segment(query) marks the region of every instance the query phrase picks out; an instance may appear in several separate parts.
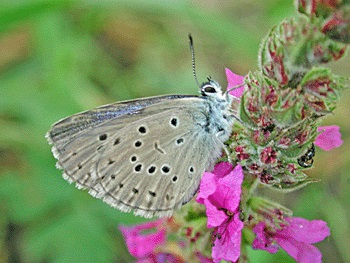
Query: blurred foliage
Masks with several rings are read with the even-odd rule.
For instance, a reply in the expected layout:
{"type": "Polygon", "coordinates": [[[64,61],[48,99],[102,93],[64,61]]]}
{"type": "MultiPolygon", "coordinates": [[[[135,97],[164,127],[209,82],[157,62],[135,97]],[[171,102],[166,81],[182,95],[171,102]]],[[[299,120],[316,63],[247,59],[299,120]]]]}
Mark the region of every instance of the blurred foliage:
{"type": "MultiPolygon", "coordinates": [[[[292,1],[278,0],[254,1],[250,0],[222,1],[207,0],[201,1],[156,1],[102,0],[98,1],[42,0],[3,0],[0,5],[0,215],[0,262],[133,262],[132,258],[127,252],[121,235],[117,229],[117,224],[134,224],[145,219],[117,211],[63,180],[44,136],[52,123],[74,113],[119,100],[170,93],[197,94],[197,88],[192,73],[187,35],[190,31],[194,37],[198,76],[201,81],[209,74],[225,86],[224,66],[238,74],[245,75],[248,71],[257,69],[257,53],[261,39],[272,26],[286,17],[296,15],[292,1]]],[[[308,175],[322,179],[321,183],[311,185],[297,192],[279,197],[284,203],[295,211],[295,215],[309,219],[322,219],[328,222],[333,236],[317,246],[323,251],[324,262],[350,262],[349,238],[350,234],[350,176],[349,134],[350,124],[348,120],[350,97],[350,91],[346,91],[334,115],[326,120],[324,124],[333,124],[341,126],[344,142],[342,147],[327,153],[317,150],[314,166],[308,175]]],[[[294,262],[283,250],[276,256],[265,252],[251,250],[251,262],[294,262]]],[[[335,73],[349,77],[350,65],[348,57],[331,65],[335,73]]]]}

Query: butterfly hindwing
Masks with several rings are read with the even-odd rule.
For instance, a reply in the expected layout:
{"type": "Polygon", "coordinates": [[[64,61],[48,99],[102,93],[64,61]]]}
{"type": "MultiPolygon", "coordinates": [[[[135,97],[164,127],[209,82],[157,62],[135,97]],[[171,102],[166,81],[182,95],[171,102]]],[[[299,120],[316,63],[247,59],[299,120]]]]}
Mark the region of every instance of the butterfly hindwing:
{"type": "Polygon", "coordinates": [[[208,164],[213,144],[213,137],[203,135],[202,128],[193,121],[193,112],[183,109],[178,110],[167,110],[149,118],[144,118],[136,121],[124,128],[113,137],[112,141],[118,140],[119,144],[114,147],[107,147],[100,159],[97,166],[97,175],[101,179],[94,189],[98,197],[103,197],[106,202],[128,212],[132,208],[136,213],[147,217],[154,215],[162,216],[171,215],[173,210],[189,200],[197,189],[201,177],[208,164]],[[174,128],[175,119],[182,120],[174,128]]]}

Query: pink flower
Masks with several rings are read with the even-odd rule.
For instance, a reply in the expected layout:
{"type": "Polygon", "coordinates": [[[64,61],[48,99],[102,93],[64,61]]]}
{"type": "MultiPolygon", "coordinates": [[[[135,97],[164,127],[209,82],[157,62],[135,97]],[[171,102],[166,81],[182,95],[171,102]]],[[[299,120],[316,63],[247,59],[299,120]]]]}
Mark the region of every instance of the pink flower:
{"type": "Polygon", "coordinates": [[[166,231],[163,225],[163,220],[159,218],[159,220],[148,222],[138,225],[129,227],[125,226],[118,226],[123,235],[128,249],[130,254],[137,258],[141,259],[152,253],[155,249],[158,246],[165,242],[166,236],[166,231]],[[154,228],[154,232],[148,232],[154,228]],[[144,231],[149,231],[146,233],[141,233],[144,231]]]}
{"type": "Polygon", "coordinates": [[[326,151],[328,151],[332,149],[340,146],[343,142],[341,138],[340,128],[341,127],[337,126],[332,125],[334,126],[319,126],[317,130],[319,132],[321,132],[317,137],[314,143],[317,146],[326,151]]]}
{"type": "Polygon", "coordinates": [[[270,253],[276,253],[278,249],[278,246],[282,248],[299,263],[322,263],[322,254],[316,247],[310,244],[316,243],[321,241],[330,235],[330,230],[324,221],[318,220],[309,221],[305,219],[293,217],[294,218],[284,218],[288,225],[282,225],[281,229],[275,229],[271,230],[267,228],[265,222],[261,222],[255,226],[254,231],[257,235],[252,245],[254,249],[262,249],[267,251],[270,253]]]}
{"type": "MultiPolygon", "coordinates": [[[[236,86],[244,84],[244,76],[237,75],[231,71],[232,70],[226,68],[225,70],[228,83],[228,87],[227,88],[228,90],[236,86]]],[[[235,97],[239,98],[242,96],[244,89],[244,85],[241,87],[237,88],[230,91],[229,94],[235,97]]]]}
{"type": "Polygon", "coordinates": [[[215,228],[214,235],[216,237],[212,251],[213,263],[219,262],[222,259],[234,262],[238,260],[240,255],[241,233],[244,224],[239,218],[239,207],[241,191],[241,186],[243,179],[243,174],[242,167],[238,164],[232,171],[232,165],[226,162],[216,165],[212,173],[206,172],[201,180],[200,189],[196,201],[206,206],[206,214],[208,218],[207,225],[208,228],[215,228]]]}

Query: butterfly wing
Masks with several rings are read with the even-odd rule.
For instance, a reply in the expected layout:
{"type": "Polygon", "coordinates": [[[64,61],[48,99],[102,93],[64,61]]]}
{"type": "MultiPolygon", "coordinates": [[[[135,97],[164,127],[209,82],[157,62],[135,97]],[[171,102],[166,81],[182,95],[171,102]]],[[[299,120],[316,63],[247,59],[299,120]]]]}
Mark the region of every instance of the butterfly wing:
{"type": "Polygon", "coordinates": [[[208,108],[205,98],[192,96],[180,97],[176,96],[152,98],[154,103],[148,103],[148,99],[114,104],[106,106],[70,117],[54,125],[48,136],[54,144],[55,156],[58,160],[58,165],[64,169],[64,178],[71,182],[76,182],[77,187],[88,189],[90,194],[123,211],[129,211],[134,210],[135,214],[147,217],[158,216],[171,216],[174,210],[190,200],[196,192],[202,175],[207,168],[211,167],[221,151],[221,145],[211,133],[206,132],[208,108]]]}

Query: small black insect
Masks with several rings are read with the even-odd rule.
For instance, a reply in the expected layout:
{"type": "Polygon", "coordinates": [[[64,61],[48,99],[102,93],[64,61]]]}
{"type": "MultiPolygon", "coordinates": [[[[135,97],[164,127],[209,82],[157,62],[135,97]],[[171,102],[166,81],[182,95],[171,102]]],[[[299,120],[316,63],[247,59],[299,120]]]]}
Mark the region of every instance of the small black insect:
{"type": "Polygon", "coordinates": [[[305,168],[309,168],[310,167],[313,165],[313,158],[315,155],[315,147],[313,143],[312,143],[308,150],[304,155],[297,159],[299,165],[305,168]]]}

